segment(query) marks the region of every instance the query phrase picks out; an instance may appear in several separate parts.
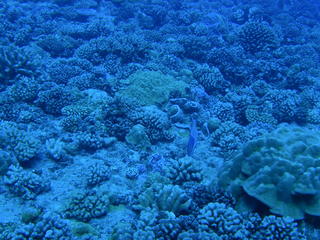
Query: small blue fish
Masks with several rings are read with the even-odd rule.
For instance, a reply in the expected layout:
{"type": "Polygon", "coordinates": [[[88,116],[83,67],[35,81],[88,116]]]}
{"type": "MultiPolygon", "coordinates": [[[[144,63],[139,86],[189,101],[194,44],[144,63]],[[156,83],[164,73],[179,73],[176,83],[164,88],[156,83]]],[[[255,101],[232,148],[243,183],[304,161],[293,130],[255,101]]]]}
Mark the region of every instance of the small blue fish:
{"type": "Polygon", "coordinates": [[[187,145],[187,155],[191,157],[195,149],[197,141],[198,135],[196,119],[192,119],[192,124],[191,124],[189,137],[187,145]]]}

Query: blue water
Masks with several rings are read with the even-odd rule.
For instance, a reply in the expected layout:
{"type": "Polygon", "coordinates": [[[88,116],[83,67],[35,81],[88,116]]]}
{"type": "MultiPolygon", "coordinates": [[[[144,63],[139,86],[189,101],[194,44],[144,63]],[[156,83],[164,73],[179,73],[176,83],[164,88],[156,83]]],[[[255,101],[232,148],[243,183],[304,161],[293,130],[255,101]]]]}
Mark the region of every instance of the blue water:
{"type": "Polygon", "coordinates": [[[110,239],[115,240],[183,240],[243,240],[320,239],[320,14],[319,1],[277,0],[201,0],[196,1],[124,0],[52,0],[42,1],[2,0],[0,4],[0,240],[36,240],[40,239],[83,240],[110,239]]]}

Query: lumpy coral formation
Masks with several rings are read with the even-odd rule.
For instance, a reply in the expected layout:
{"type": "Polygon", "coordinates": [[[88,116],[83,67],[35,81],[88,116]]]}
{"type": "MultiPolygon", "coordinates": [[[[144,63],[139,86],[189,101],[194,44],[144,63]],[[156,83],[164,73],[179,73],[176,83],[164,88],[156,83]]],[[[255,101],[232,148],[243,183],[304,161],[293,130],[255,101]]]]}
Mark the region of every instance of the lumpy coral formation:
{"type": "Polygon", "coordinates": [[[296,126],[282,125],[269,134],[253,140],[244,145],[239,154],[229,163],[221,177],[221,183],[234,191],[240,191],[240,187],[247,194],[263,203],[270,208],[271,212],[285,216],[290,216],[296,219],[300,219],[304,218],[304,214],[319,216],[320,197],[319,193],[320,187],[319,173],[320,169],[320,144],[319,146],[320,135],[316,132],[303,127],[296,126]]]}

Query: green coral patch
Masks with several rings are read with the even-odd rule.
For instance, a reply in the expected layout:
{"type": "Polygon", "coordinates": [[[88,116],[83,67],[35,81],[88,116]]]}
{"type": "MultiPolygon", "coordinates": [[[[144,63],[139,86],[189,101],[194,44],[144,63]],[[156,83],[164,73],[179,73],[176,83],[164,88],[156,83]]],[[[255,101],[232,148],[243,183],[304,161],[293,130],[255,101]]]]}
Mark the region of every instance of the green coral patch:
{"type": "Polygon", "coordinates": [[[141,105],[160,105],[167,102],[171,92],[177,92],[184,93],[187,86],[187,84],[181,81],[176,80],[174,77],[167,75],[154,71],[138,71],[127,78],[124,82],[127,86],[123,89],[118,92],[119,95],[129,97],[134,99],[141,105]]]}

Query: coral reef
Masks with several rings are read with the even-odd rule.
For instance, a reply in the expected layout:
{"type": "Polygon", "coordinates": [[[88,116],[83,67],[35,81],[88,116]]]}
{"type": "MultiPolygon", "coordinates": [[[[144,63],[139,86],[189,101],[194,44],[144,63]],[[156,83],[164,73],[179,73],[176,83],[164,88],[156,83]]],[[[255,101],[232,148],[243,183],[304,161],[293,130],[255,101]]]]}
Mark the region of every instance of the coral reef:
{"type": "Polygon", "coordinates": [[[213,232],[222,237],[222,239],[226,238],[231,239],[245,239],[250,234],[245,228],[244,221],[240,214],[237,213],[233,208],[227,207],[222,203],[211,203],[201,209],[198,218],[199,226],[202,231],[213,232]]]}
{"type": "Polygon", "coordinates": [[[22,164],[29,161],[34,158],[37,154],[39,150],[40,146],[40,141],[35,137],[37,136],[32,135],[30,131],[25,131],[18,128],[14,123],[10,122],[0,122],[1,136],[0,134],[1,142],[1,147],[5,148],[13,153],[17,161],[22,164]]]}
{"type": "Polygon", "coordinates": [[[275,34],[271,28],[266,24],[265,23],[253,22],[249,22],[242,26],[242,27],[239,33],[239,39],[241,44],[244,48],[246,50],[252,53],[254,53],[260,51],[267,50],[271,48],[274,48],[277,44],[277,38],[275,34]]]}
{"type": "Polygon", "coordinates": [[[192,182],[201,182],[201,181],[203,177],[201,173],[201,168],[197,166],[196,165],[190,157],[185,157],[183,158],[179,158],[181,159],[171,161],[171,165],[168,167],[167,174],[168,178],[171,179],[174,184],[181,185],[185,183],[192,182]]]}
{"type": "Polygon", "coordinates": [[[5,0],[0,3],[0,239],[63,239],[67,240],[130,239],[188,240],[192,239],[235,240],[320,239],[319,226],[319,181],[320,65],[320,5],[318,1],[296,0],[200,0],[110,0],[52,0],[42,1],[5,0]]]}
{"type": "Polygon", "coordinates": [[[91,187],[98,185],[100,183],[105,181],[109,179],[111,174],[110,171],[110,169],[105,165],[101,163],[96,163],[88,167],[87,181],[87,185],[91,187]]]}
{"type": "Polygon", "coordinates": [[[64,216],[67,218],[75,219],[80,221],[87,222],[93,218],[97,218],[106,215],[108,208],[109,201],[107,196],[104,194],[98,194],[93,190],[89,190],[91,191],[80,192],[76,194],[72,197],[64,210],[64,216]]]}
{"type": "Polygon", "coordinates": [[[46,178],[38,174],[25,170],[18,166],[11,165],[8,170],[6,175],[4,179],[4,183],[8,188],[11,193],[22,198],[22,199],[29,200],[34,199],[38,195],[42,193],[50,190],[50,184],[46,178]]]}
{"type": "Polygon", "coordinates": [[[13,46],[5,46],[7,47],[2,46],[0,49],[0,75],[2,84],[9,84],[15,81],[16,78],[20,76],[25,76],[30,77],[36,75],[36,65],[23,49],[12,45],[13,46]]]}
{"type": "Polygon", "coordinates": [[[40,240],[41,239],[47,240],[52,239],[71,240],[72,236],[70,232],[70,229],[67,224],[65,220],[61,219],[62,218],[54,214],[54,216],[50,213],[45,213],[36,223],[32,223],[23,225],[15,229],[14,233],[10,234],[10,239],[16,240],[21,239],[25,240],[30,239],[40,240]]]}

